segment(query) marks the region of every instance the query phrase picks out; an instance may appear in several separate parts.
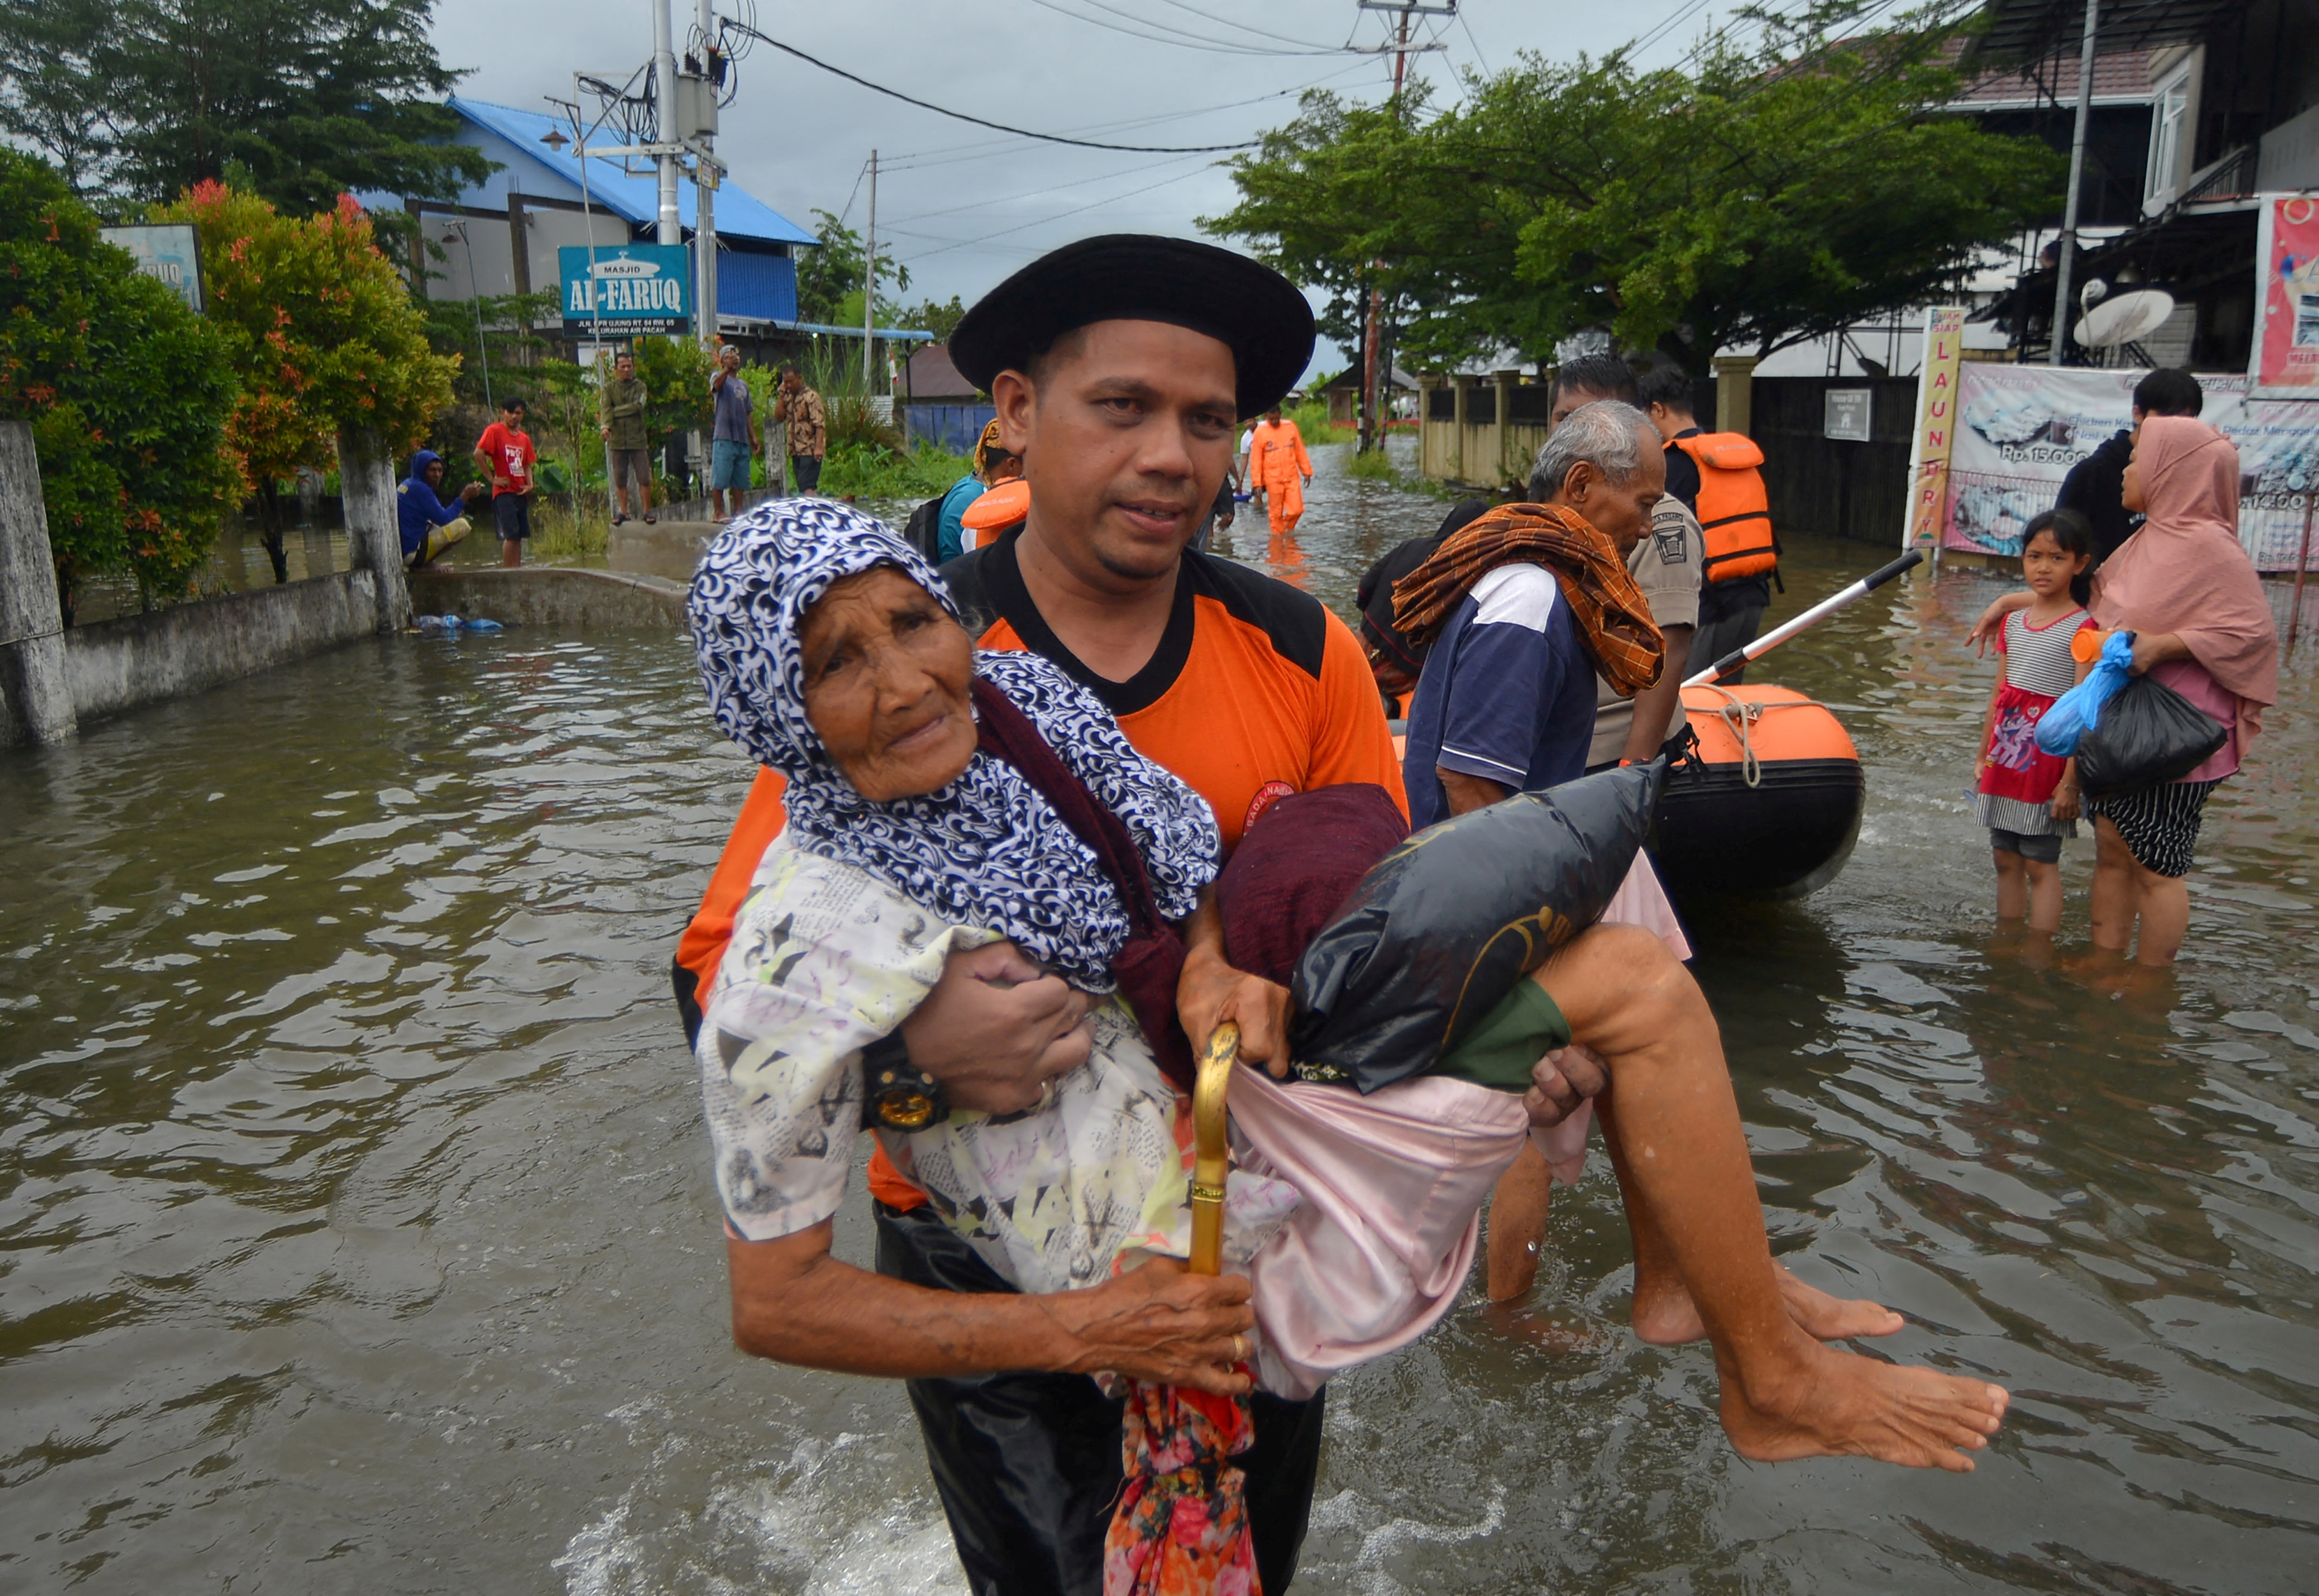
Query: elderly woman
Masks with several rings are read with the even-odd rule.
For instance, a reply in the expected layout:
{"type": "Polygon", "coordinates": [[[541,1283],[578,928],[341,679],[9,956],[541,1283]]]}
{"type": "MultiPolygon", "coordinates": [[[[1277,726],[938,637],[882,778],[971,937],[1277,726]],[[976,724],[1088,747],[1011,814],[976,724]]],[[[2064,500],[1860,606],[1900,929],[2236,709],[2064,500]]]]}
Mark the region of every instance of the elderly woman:
{"type": "MultiPolygon", "coordinates": [[[[1194,1279],[1168,1261],[1187,1240],[1184,1103],[1161,1067],[1169,1011],[1125,954],[1143,933],[1117,882],[1170,921],[1191,915],[1217,871],[1214,824],[1196,795],[1132,749],[1093,698],[1040,658],[972,651],[939,579],[907,544],[843,505],[790,500],[751,512],[710,547],[689,601],[709,706],[727,735],[788,777],[789,827],[762,864],[707,1003],[697,1051],[729,1242],[735,1339],[745,1351],[806,1366],[927,1380],[1016,1369],[1121,1374],[1218,1393],[1297,1390],[1420,1335],[1448,1309],[1470,1264],[1479,1204],[1529,1132],[1519,1090],[1430,1073],[1370,1093],[1242,1071],[1232,1087],[1237,1164],[1227,1197],[1225,1260],[1255,1278],[1194,1279]],[[1002,937],[1085,991],[1101,994],[1090,1059],[1024,1114],[937,1116],[891,1087],[880,1044],[938,980],[948,951],[1002,937]],[[865,1123],[963,1242],[975,1280],[949,1294],[856,1269],[830,1257],[831,1225],[865,1123]],[[1141,863],[1099,855],[1087,815],[1063,816],[1076,783],[1141,863]],[[1046,771],[1008,728],[1027,726],[1069,776],[1046,771]]],[[[1840,1354],[1812,1339],[1898,1330],[1885,1310],[1785,1290],[1771,1259],[1722,1053],[1702,996],[1659,936],[1633,924],[1583,931],[1536,974],[1527,1006],[1603,1057],[1613,1080],[1607,1120],[1638,1250],[1638,1310],[1647,1294],[1659,1340],[1709,1336],[1727,1373],[1721,1418],[1742,1451],[1766,1459],[1846,1451],[1924,1466],[1966,1468],[2005,1407],[1997,1387],[1840,1354]]]]}
{"type": "MultiPolygon", "coordinates": [[[[2097,858],[2091,897],[2092,940],[2097,947],[2123,955],[2131,947],[2142,966],[2171,965],[2187,932],[2190,900],[2183,879],[2190,867],[2206,803],[2221,781],[2237,771],[2277,693],[2278,630],[2256,571],[2237,538],[2239,463],[2236,448],[2218,429],[2190,416],[2147,415],[2142,419],[2125,475],[2124,504],[2147,519],[2106,562],[2093,581],[2090,612],[2098,628],[2134,633],[2134,670],[2163,682],[2231,730],[2229,740],[2207,762],[2177,781],[2086,802],[2096,824],[2097,858]]],[[[1974,627],[1976,640],[1994,633],[2008,610],[2026,606],[2025,591],[1998,600],[1974,627]]]]}

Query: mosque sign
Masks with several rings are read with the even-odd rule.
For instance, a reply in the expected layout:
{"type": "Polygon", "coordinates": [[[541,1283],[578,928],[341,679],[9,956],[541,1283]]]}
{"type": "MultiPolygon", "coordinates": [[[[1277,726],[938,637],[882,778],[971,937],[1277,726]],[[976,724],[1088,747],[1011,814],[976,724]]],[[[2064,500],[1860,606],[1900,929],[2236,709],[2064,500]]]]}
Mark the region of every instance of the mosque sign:
{"type": "Polygon", "coordinates": [[[681,333],[689,329],[692,319],[691,255],[689,247],[640,244],[564,246],[558,251],[564,335],[578,338],[681,333]]]}

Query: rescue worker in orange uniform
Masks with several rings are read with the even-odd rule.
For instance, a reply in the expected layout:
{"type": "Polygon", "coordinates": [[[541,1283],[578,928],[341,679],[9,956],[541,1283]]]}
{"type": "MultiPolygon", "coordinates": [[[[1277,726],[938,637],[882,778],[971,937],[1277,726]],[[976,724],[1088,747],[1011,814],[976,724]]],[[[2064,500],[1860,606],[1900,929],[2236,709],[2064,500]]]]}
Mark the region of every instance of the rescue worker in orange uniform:
{"type": "Polygon", "coordinates": [[[1303,487],[1310,484],[1314,471],[1296,423],[1285,418],[1277,405],[1265,413],[1265,419],[1254,428],[1249,456],[1250,477],[1266,495],[1270,530],[1276,537],[1294,530],[1304,510],[1303,487]]]}

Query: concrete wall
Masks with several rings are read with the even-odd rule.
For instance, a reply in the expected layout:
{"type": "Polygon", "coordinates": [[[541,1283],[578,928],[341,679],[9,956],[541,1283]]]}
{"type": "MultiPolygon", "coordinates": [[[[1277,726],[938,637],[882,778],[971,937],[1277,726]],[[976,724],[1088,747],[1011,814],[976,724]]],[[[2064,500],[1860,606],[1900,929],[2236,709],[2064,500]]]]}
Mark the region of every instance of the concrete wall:
{"type": "Polygon", "coordinates": [[[373,573],[365,569],[237,593],[68,630],[64,634],[67,673],[77,717],[81,723],[156,701],[188,695],[228,681],[311,655],[377,631],[376,586],[373,573]]]}
{"type": "Polygon", "coordinates": [[[490,618],[508,626],[619,628],[682,629],[685,626],[683,583],[660,577],[605,571],[533,566],[510,570],[488,568],[420,573],[410,578],[414,609],[422,615],[456,614],[465,618],[490,618]]]}

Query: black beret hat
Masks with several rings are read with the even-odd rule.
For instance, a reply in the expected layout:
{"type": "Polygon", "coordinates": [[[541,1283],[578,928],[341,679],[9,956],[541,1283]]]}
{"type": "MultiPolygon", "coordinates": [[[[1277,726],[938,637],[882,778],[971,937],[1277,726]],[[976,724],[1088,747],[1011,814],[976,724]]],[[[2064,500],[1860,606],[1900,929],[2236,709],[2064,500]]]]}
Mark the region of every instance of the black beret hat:
{"type": "Polygon", "coordinates": [[[1283,275],[1245,256],[1200,242],[1151,235],[1105,235],[1069,244],[1028,265],[982,297],[961,320],[948,345],[955,369],[986,392],[1000,371],[1025,368],[1066,333],[1103,320],[1144,320],[1178,325],[1213,337],[1231,347],[1235,357],[1239,416],[1259,416],[1283,399],[1309,365],[1316,338],[1313,313],[1302,293],[1283,275]]]}

